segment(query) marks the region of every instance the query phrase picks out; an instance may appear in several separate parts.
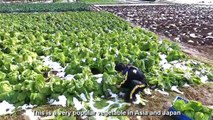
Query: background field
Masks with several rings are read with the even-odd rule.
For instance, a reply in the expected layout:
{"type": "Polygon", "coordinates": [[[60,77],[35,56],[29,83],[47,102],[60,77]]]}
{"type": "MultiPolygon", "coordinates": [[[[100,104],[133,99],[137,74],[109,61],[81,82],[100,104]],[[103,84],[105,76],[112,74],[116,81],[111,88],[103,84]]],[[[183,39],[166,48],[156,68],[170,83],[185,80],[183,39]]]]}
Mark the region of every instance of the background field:
{"type": "MultiPolygon", "coordinates": [[[[91,9],[88,5],[80,3],[76,4],[66,4],[68,6],[61,9],[65,4],[58,3],[56,4],[15,4],[12,10],[7,8],[10,6],[2,7],[2,12],[13,12],[11,13],[0,13],[0,60],[0,100],[2,105],[5,100],[16,107],[16,113],[11,116],[7,115],[1,116],[0,119],[23,119],[22,115],[26,109],[22,105],[31,104],[36,105],[33,110],[43,110],[47,111],[52,110],[60,111],[67,110],[71,111],[82,110],[91,110],[97,112],[119,110],[162,110],[167,110],[172,101],[177,95],[184,96],[190,99],[197,100],[208,106],[213,105],[211,99],[207,100],[207,98],[212,98],[212,90],[213,70],[211,65],[193,59],[182,51],[180,44],[172,41],[167,38],[163,39],[158,35],[150,31],[145,28],[137,27],[132,23],[141,19],[142,13],[138,14],[136,10],[130,7],[123,6],[119,7],[102,7],[102,9],[121,15],[124,19],[107,12],[88,11],[91,9]],[[154,91],[139,94],[140,98],[138,103],[130,104],[124,102],[123,97],[124,90],[117,87],[124,78],[114,70],[115,64],[119,62],[131,63],[139,68],[146,75],[148,83],[152,85],[159,84],[159,88],[154,91]],[[43,8],[37,5],[48,5],[50,8],[43,8]],[[185,93],[173,89],[176,87],[185,93]],[[13,13],[18,12],[28,12],[26,13],[13,13]],[[67,10],[73,12],[62,12],[67,10]],[[127,14],[123,11],[127,10],[127,14]],[[185,88],[186,85],[191,85],[185,88]]],[[[172,119],[164,116],[143,116],[144,119],[172,119]]],[[[136,119],[136,117],[114,116],[106,119],[130,119],[128,118],[136,119]]],[[[80,116],[65,117],[58,116],[54,119],[81,119],[80,116]]],[[[102,116],[93,116],[88,119],[103,119],[107,117],[102,116]]],[[[10,109],[1,109],[3,113],[12,111],[11,106],[10,109]]],[[[150,22],[147,26],[153,26],[150,22]]],[[[153,17],[150,21],[154,21],[153,17]]],[[[29,109],[30,114],[32,109],[29,109]]]]}

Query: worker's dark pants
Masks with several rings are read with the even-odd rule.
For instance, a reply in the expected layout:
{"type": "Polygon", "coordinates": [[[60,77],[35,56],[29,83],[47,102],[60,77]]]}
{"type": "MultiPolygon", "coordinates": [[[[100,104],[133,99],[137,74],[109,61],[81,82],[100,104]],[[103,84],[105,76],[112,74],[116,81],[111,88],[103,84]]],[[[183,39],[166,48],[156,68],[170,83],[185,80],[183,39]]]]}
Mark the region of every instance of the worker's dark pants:
{"type": "Polygon", "coordinates": [[[125,85],[125,88],[127,88],[126,91],[125,100],[128,102],[134,101],[136,98],[136,94],[139,92],[144,90],[145,89],[147,85],[142,83],[142,82],[135,80],[133,80],[129,82],[128,85],[125,85]]]}

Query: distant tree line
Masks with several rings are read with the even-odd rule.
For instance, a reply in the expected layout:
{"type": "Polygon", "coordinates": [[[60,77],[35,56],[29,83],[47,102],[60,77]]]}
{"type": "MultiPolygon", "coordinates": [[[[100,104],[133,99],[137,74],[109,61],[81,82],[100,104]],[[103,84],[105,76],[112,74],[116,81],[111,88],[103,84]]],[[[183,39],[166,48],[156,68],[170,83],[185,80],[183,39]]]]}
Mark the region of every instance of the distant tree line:
{"type": "Polygon", "coordinates": [[[45,2],[50,0],[0,0],[0,2],[13,2],[11,3],[16,2],[45,2]]]}

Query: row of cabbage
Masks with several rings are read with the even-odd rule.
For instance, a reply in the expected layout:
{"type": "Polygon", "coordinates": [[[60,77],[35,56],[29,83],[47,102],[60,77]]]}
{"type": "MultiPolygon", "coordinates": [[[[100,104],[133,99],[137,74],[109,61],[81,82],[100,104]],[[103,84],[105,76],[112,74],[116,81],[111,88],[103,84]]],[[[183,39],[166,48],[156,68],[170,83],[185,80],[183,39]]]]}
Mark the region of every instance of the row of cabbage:
{"type": "Polygon", "coordinates": [[[35,3],[13,3],[9,4],[5,3],[4,4],[0,4],[0,12],[3,13],[7,13],[22,12],[26,13],[27,12],[57,12],[74,11],[88,11],[90,6],[84,3],[35,3]]]}
{"type": "Polygon", "coordinates": [[[116,63],[119,62],[131,63],[141,69],[145,74],[150,84],[159,84],[159,89],[170,89],[173,85],[180,86],[187,84],[201,83],[201,76],[207,76],[208,80],[212,80],[212,69],[206,65],[189,59],[180,49],[178,45],[167,40],[158,41],[158,36],[149,31],[139,28],[132,28],[130,24],[115,16],[109,13],[101,12],[68,12],[66,13],[51,13],[29,14],[0,14],[0,60],[0,101],[5,100],[17,106],[27,103],[39,105],[45,104],[51,99],[58,99],[58,96],[65,95],[67,99],[67,106],[73,106],[73,96],[82,101],[80,94],[84,93],[88,101],[91,97],[91,91],[95,98],[107,99],[113,93],[119,94],[120,90],[115,86],[123,80],[122,76],[118,75],[114,69],[116,63]],[[67,80],[62,79],[54,74],[50,74],[51,68],[45,65],[42,57],[50,56],[53,61],[60,63],[65,69],[66,75],[74,75],[74,77],[67,80]],[[171,67],[167,68],[163,66],[165,64],[170,65],[177,63],[188,68],[184,70],[179,67],[171,67]],[[96,77],[93,74],[103,74],[102,81],[97,81],[96,77]],[[200,72],[199,76],[196,72],[200,72]]]}

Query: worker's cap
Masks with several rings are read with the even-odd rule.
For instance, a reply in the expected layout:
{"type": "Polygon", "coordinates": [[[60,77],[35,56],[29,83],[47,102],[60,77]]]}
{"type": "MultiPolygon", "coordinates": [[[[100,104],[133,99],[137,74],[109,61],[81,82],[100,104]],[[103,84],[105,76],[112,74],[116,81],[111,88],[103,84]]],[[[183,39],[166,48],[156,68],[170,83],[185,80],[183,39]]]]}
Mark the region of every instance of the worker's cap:
{"type": "Polygon", "coordinates": [[[116,63],[115,70],[120,72],[124,70],[126,67],[127,66],[123,63],[118,63],[117,65],[116,63]]]}

